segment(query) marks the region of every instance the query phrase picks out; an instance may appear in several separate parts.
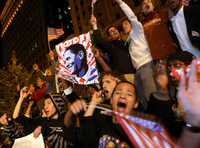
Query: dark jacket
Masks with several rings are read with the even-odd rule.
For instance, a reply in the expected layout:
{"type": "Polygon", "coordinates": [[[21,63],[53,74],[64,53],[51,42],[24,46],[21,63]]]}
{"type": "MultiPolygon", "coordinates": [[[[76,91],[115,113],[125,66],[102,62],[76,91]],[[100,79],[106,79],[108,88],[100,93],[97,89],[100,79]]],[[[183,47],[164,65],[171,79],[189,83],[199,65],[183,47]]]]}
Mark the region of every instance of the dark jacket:
{"type": "Polygon", "coordinates": [[[91,117],[82,117],[80,120],[80,147],[83,148],[101,148],[108,147],[109,143],[114,143],[115,147],[119,147],[119,145],[123,143],[127,145],[129,145],[129,147],[133,147],[127,136],[122,129],[119,124],[117,124],[113,123],[112,118],[111,116],[107,116],[99,114],[91,117]],[[118,145],[116,141],[120,141],[118,145]]]}
{"type": "Polygon", "coordinates": [[[102,36],[100,30],[95,30],[92,35],[92,39],[96,47],[101,49],[104,53],[108,53],[111,59],[109,60],[113,62],[112,63],[110,62],[111,67],[112,69],[120,74],[124,74],[133,73],[135,72],[135,70],[132,64],[131,59],[128,48],[128,44],[126,43],[122,40],[115,40],[110,42],[105,40],[102,36]]]}
{"type": "MultiPolygon", "coordinates": [[[[192,44],[200,50],[200,18],[199,20],[200,12],[200,4],[198,3],[185,7],[184,6],[184,10],[183,8],[185,18],[186,26],[189,38],[192,44]]],[[[180,50],[180,46],[178,42],[178,40],[174,31],[171,22],[169,25],[169,29],[171,32],[172,36],[176,42],[179,47],[180,50]]]]}
{"type": "Polygon", "coordinates": [[[200,12],[200,4],[193,4],[195,5],[191,5],[187,7],[184,7],[184,12],[186,23],[188,34],[191,41],[193,45],[197,47],[200,51],[200,18],[199,20],[200,12]]]}
{"type": "Polygon", "coordinates": [[[63,118],[55,119],[49,119],[40,117],[32,119],[24,116],[20,116],[16,121],[24,126],[24,131],[27,135],[28,134],[34,131],[34,129],[38,127],[38,126],[42,126],[42,134],[44,138],[46,144],[51,147],[62,148],[69,148],[74,147],[74,141],[75,137],[73,137],[74,133],[73,128],[67,128],[65,127],[63,118]]]}

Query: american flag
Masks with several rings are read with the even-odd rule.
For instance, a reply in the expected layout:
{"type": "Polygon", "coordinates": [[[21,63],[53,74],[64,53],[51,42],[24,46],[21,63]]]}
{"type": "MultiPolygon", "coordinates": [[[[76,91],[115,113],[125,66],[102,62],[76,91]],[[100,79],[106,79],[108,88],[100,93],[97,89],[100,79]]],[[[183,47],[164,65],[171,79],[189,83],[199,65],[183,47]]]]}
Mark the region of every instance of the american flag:
{"type": "Polygon", "coordinates": [[[165,130],[158,131],[154,131],[149,128],[145,127],[135,123],[135,122],[126,119],[121,116],[116,115],[116,118],[118,122],[125,132],[129,138],[132,144],[137,148],[174,148],[175,146],[175,145],[165,130]]]}

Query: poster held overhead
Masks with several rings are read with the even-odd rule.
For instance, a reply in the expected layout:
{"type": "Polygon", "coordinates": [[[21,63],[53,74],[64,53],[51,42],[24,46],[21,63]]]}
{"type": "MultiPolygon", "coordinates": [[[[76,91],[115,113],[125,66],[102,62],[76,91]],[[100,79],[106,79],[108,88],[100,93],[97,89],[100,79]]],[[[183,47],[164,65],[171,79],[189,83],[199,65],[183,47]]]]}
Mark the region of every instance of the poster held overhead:
{"type": "Polygon", "coordinates": [[[58,56],[58,60],[59,64],[57,74],[58,76],[71,82],[74,83],[85,85],[98,83],[98,71],[97,71],[95,58],[92,52],[92,50],[93,46],[91,41],[90,32],[86,33],[60,43],[56,45],[56,49],[58,56]]]}

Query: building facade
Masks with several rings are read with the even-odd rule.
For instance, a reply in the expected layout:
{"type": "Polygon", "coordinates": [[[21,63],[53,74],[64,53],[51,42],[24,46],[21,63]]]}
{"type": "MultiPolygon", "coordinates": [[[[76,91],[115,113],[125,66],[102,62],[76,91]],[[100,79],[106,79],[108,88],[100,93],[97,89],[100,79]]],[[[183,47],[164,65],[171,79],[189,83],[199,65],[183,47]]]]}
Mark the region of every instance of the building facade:
{"type": "Polygon", "coordinates": [[[70,11],[68,8],[68,4],[67,0],[61,0],[57,1],[53,0],[7,0],[5,5],[0,15],[0,19],[2,26],[2,30],[0,35],[2,42],[2,55],[3,59],[1,59],[5,65],[8,61],[10,57],[12,50],[16,51],[18,61],[24,65],[28,68],[31,68],[34,63],[38,63],[40,66],[44,67],[47,63],[47,54],[49,50],[48,36],[58,37],[64,33],[65,37],[73,33],[73,27],[71,19],[70,11]],[[65,31],[60,33],[60,30],[64,30],[65,31]]]}
{"type": "Polygon", "coordinates": [[[19,0],[11,1],[13,0],[8,0],[4,8],[0,17],[0,18],[2,25],[2,30],[1,34],[2,44],[3,60],[5,65],[7,63],[10,57],[12,50],[15,50],[16,52],[17,57],[18,61],[28,68],[31,68],[33,63],[41,63],[45,64],[46,62],[44,56],[46,56],[48,49],[47,35],[46,26],[45,22],[43,4],[45,4],[41,1],[35,0],[19,0]]]}

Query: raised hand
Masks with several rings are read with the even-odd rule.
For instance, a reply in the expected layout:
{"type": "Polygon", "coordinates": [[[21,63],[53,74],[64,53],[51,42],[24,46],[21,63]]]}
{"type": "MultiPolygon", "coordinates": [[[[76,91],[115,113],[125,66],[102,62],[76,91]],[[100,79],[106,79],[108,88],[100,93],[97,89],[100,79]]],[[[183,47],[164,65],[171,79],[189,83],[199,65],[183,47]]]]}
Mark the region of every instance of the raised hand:
{"type": "Polygon", "coordinates": [[[33,134],[34,138],[38,138],[41,133],[42,128],[43,127],[39,126],[34,130],[33,134]]]}
{"type": "Polygon", "coordinates": [[[4,125],[4,126],[8,125],[8,118],[7,113],[4,113],[0,118],[0,124],[4,125]]]}
{"type": "Polygon", "coordinates": [[[179,88],[178,94],[178,98],[180,102],[183,106],[186,115],[186,119],[185,120],[190,123],[190,124],[199,126],[200,124],[200,108],[199,110],[200,104],[200,80],[199,82],[200,67],[198,66],[197,65],[198,60],[193,60],[189,74],[189,78],[187,80],[187,76],[184,74],[182,75],[179,88]]]}
{"type": "Polygon", "coordinates": [[[27,97],[30,93],[28,89],[28,87],[23,87],[20,91],[20,98],[23,99],[27,97]]]}
{"type": "Polygon", "coordinates": [[[35,71],[39,70],[39,66],[35,63],[34,65],[33,63],[33,68],[35,71]]]}
{"type": "Polygon", "coordinates": [[[86,111],[87,109],[87,105],[85,101],[83,100],[79,100],[75,101],[72,105],[71,103],[70,109],[73,114],[77,114],[81,112],[82,111],[86,111]]]}
{"type": "Polygon", "coordinates": [[[97,21],[96,17],[92,14],[90,20],[90,24],[91,24],[93,29],[96,30],[97,28],[97,21]]]}
{"type": "Polygon", "coordinates": [[[98,91],[100,92],[94,92],[92,96],[91,102],[97,104],[101,103],[102,101],[102,91],[98,91]]]}

